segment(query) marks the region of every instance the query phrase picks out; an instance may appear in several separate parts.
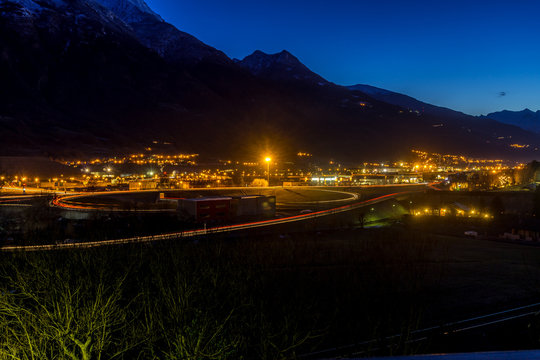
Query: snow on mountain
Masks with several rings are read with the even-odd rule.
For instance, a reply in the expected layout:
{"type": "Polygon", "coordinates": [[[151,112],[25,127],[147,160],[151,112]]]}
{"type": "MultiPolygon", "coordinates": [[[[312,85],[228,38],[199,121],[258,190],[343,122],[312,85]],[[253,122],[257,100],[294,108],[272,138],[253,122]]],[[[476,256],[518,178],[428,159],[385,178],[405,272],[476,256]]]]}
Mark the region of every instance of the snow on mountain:
{"type": "Polygon", "coordinates": [[[0,0],[0,18],[4,21],[6,26],[19,29],[17,31],[36,36],[35,40],[39,41],[39,36],[35,34],[37,29],[46,29],[51,35],[56,34],[61,38],[68,34],[84,34],[90,38],[104,36],[112,31],[118,32],[135,40],[132,29],[121,20],[110,10],[91,0],[0,0]],[[94,32],[88,31],[94,28],[94,32]]]}
{"type": "Polygon", "coordinates": [[[195,63],[206,60],[207,61],[226,63],[231,62],[223,52],[205,44],[191,35],[181,31],[172,25],[164,21],[161,17],[151,10],[149,6],[142,0],[94,0],[101,5],[110,10],[123,21],[131,27],[135,35],[142,44],[149,48],[154,50],[165,59],[172,62],[189,63],[195,63]]]}
{"type": "Polygon", "coordinates": [[[61,0],[48,0],[39,2],[30,0],[0,0],[0,15],[3,15],[12,10],[10,7],[14,6],[18,6],[18,10],[10,13],[10,14],[16,17],[31,17],[37,15],[42,11],[47,8],[62,8],[67,4],[61,0]]]}
{"type": "Polygon", "coordinates": [[[94,16],[98,16],[102,21],[117,28],[122,28],[133,35],[146,47],[152,49],[168,61],[193,64],[203,61],[223,63],[230,63],[230,59],[222,52],[205,44],[191,35],[181,31],[172,25],[166,22],[157,14],[142,0],[73,0],[69,1],[59,0],[0,0],[0,16],[4,10],[6,17],[31,19],[48,10],[60,10],[66,15],[72,13],[87,17],[89,11],[94,16]]]}
{"type": "MultiPolygon", "coordinates": [[[[39,11],[42,7],[35,2],[30,0],[12,0],[14,1],[10,1],[10,2],[21,5],[24,8],[30,11],[39,11]]],[[[0,3],[7,3],[7,1],[2,0],[0,3]]]]}

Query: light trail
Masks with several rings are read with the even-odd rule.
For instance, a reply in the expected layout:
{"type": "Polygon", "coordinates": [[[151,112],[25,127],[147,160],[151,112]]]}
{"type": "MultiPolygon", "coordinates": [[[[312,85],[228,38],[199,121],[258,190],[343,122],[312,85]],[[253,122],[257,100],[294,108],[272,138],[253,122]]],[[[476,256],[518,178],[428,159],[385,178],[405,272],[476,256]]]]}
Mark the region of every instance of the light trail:
{"type": "Polygon", "coordinates": [[[4,190],[19,191],[28,194],[32,193],[45,194],[65,194],[66,192],[67,191],[53,190],[45,189],[41,188],[25,187],[5,186],[0,190],[4,190]]]}
{"type": "MultiPolygon", "coordinates": [[[[148,212],[154,212],[171,211],[167,209],[148,209],[126,210],[114,207],[114,204],[92,204],[90,203],[86,206],[82,206],[80,202],[74,202],[75,198],[90,197],[105,195],[123,195],[133,193],[144,193],[167,192],[181,191],[186,192],[194,192],[235,190],[239,191],[252,190],[274,190],[285,189],[279,185],[274,187],[229,187],[207,188],[199,188],[176,190],[158,190],[154,189],[148,190],[122,191],[111,191],[83,193],[74,193],[58,197],[51,202],[53,206],[70,210],[88,211],[97,210],[102,210],[122,212],[125,211],[148,212]],[[104,205],[101,207],[92,207],[95,205],[104,205]]],[[[322,191],[348,195],[346,198],[338,199],[316,201],[296,202],[278,203],[278,205],[312,205],[338,203],[358,200],[359,196],[358,194],[348,191],[325,189],[315,186],[295,186],[290,189],[322,191]]],[[[427,184],[423,183],[421,184],[396,184],[360,186],[361,189],[397,187],[425,186],[427,184]]]]}
{"type": "Polygon", "coordinates": [[[314,189],[317,191],[327,192],[334,193],[350,195],[348,196],[350,197],[338,199],[322,200],[305,201],[295,202],[277,203],[277,205],[315,205],[332,203],[336,203],[354,201],[359,199],[359,195],[356,193],[342,191],[323,189],[314,189]]]}
{"type": "Polygon", "coordinates": [[[437,182],[433,182],[426,185],[431,189],[435,190],[436,191],[441,191],[443,190],[435,186],[440,184],[443,182],[441,181],[437,182]]]}
{"type": "Polygon", "coordinates": [[[333,215],[357,209],[366,206],[378,203],[414,192],[415,191],[404,191],[384,195],[370,199],[326,210],[319,211],[307,214],[302,214],[283,218],[266,220],[202,229],[191,230],[155,235],[125,238],[121,239],[108,240],[78,243],[25,246],[8,246],[0,248],[1,251],[46,251],[62,249],[89,248],[112,245],[140,243],[187,238],[204,235],[209,235],[221,233],[227,233],[235,231],[266,227],[291,223],[333,215]]]}

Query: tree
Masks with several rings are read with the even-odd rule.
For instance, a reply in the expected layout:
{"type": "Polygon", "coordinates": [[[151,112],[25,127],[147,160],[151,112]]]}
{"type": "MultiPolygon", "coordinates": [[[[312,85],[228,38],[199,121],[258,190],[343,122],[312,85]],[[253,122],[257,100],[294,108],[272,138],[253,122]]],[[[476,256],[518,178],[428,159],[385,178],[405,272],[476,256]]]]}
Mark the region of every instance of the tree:
{"type": "Polygon", "coordinates": [[[363,212],[359,214],[359,220],[360,228],[363,229],[365,224],[365,212],[364,214],[363,212]]]}
{"type": "Polygon", "coordinates": [[[523,184],[527,184],[535,181],[535,175],[540,169],[540,163],[536,161],[533,161],[529,163],[520,171],[521,174],[519,183],[523,184]]]}
{"type": "Polygon", "coordinates": [[[4,171],[0,166],[0,191],[7,183],[7,175],[6,171],[4,171]]]}
{"type": "Polygon", "coordinates": [[[241,171],[239,170],[235,170],[232,175],[231,178],[233,185],[238,186],[244,186],[244,178],[241,171]]]}
{"type": "Polygon", "coordinates": [[[125,307],[120,305],[124,278],[110,282],[105,278],[105,274],[99,272],[95,278],[82,281],[67,271],[56,269],[44,260],[30,264],[22,269],[13,266],[8,272],[7,280],[0,289],[0,358],[27,359],[41,359],[54,358],[78,360],[85,360],[117,357],[129,349],[124,337],[123,330],[130,318],[125,307]]]}
{"type": "Polygon", "coordinates": [[[265,179],[254,179],[251,184],[251,186],[256,187],[268,187],[268,181],[265,179]]]}
{"type": "Polygon", "coordinates": [[[537,217],[540,217],[540,187],[536,187],[534,194],[533,201],[533,215],[537,217]]]}
{"type": "Polygon", "coordinates": [[[500,196],[498,195],[496,195],[493,199],[490,207],[492,212],[495,217],[500,217],[498,216],[503,215],[505,210],[504,205],[500,196]]]}

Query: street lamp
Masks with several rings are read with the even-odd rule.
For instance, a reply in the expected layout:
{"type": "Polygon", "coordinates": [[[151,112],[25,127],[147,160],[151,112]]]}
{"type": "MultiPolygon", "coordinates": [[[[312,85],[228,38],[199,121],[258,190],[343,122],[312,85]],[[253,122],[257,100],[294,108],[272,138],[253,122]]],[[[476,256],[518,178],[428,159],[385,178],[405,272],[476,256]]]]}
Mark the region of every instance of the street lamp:
{"type": "Polygon", "coordinates": [[[269,180],[270,175],[269,170],[270,163],[272,159],[270,158],[272,157],[266,157],[265,160],[267,164],[267,177],[268,187],[270,183],[269,180]]]}

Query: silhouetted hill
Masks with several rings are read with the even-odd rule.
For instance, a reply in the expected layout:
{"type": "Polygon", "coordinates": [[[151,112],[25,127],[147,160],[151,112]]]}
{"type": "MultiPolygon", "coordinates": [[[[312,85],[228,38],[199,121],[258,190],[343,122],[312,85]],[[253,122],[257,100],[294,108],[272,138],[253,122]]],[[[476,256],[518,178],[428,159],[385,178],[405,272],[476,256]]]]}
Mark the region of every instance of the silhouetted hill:
{"type": "MultiPolygon", "coordinates": [[[[520,125],[520,121],[509,121],[513,116],[507,117],[505,122],[505,116],[498,116],[476,117],[457,111],[423,102],[407,95],[402,94],[368,85],[359,84],[357,85],[347,86],[350,90],[363,92],[381,101],[400,106],[405,111],[429,118],[433,121],[432,127],[441,128],[441,131],[447,131],[446,129],[453,127],[455,132],[456,126],[469,133],[475,133],[481,136],[486,144],[494,144],[506,146],[513,143],[528,144],[534,147],[537,146],[539,139],[531,133],[532,128],[526,128],[520,125]]],[[[531,114],[522,114],[524,118],[531,114]]],[[[468,149],[468,145],[464,148],[468,149]]]]}
{"type": "Polygon", "coordinates": [[[381,101],[400,106],[401,107],[412,112],[422,113],[426,113],[437,116],[451,118],[469,116],[463,113],[446,108],[437,106],[420,101],[410,96],[375,87],[368,85],[358,84],[356,85],[348,86],[349,89],[363,92],[381,101]]]}
{"type": "Polygon", "coordinates": [[[481,117],[492,119],[503,123],[510,124],[517,126],[526,130],[531,131],[536,133],[540,133],[540,109],[534,112],[529,109],[525,109],[521,111],[513,111],[505,110],[488,114],[481,117]]]}

